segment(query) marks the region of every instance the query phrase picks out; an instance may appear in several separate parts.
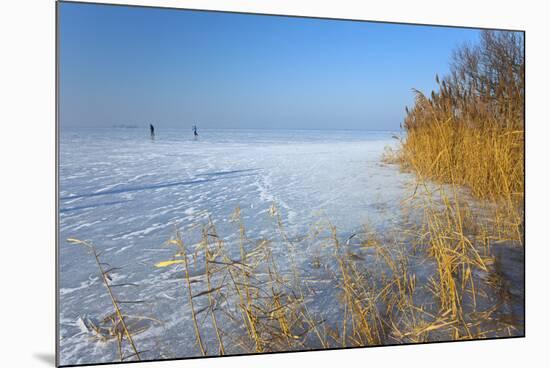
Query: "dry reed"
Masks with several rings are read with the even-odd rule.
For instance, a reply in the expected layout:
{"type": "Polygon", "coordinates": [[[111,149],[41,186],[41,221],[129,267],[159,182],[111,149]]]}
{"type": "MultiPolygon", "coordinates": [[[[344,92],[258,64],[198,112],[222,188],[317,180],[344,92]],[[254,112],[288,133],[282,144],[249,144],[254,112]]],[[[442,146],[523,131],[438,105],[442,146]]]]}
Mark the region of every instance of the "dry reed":
{"type": "MultiPolygon", "coordinates": [[[[404,127],[406,134],[399,151],[387,151],[385,159],[415,173],[417,180],[415,192],[403,204],[413,215],[413,222],[386,234],[369,231],[356,237],[358,244],[342,242],[335,227],[327,220],[316,225],[308,242],[319,247],[312,263],[325,283],[311,279],[312,268],[306,268],[298,262],[299,255],[308,258],[284,229],[281,213],[274,204],[270,211],[276,230],[272,239],[251,239],[247,234],[240,208],[236,209],[232,219],[238,228],[238,240],[229,247],[219,234],[212,219],[202,226],[200,243],[193,254],[189,253],[179,229],[168,243],[177,246],[173,259],[156,263],[156,267],[182,267],[185,276],[183,286],[186,292],[199,355],[215,355],[355,346],[372,346],[397,343],[456,340],[519,335],[523,334],[523,322],[507,314],[504,275],[492,249],[495,244],[523,244],[524,151],[522,39],[517,34],[484,32],[479,46],[465,46],[457,51],[450,76],[438,81],[440,89],[428,98],[418,92],[415,106],[407,113],[404,127]],[[203,289],[198,291],[190,279],[190,269],[204,264],[203,289]],[[325,310],[319,311],[316,305],[318,295],[324,295],[325,310]],[[286,249],[286,257],[274,257],[274,249],[286,249]],[[332,251],[321,254],[324,246],[332,251]]],[[[139,356],[128,331],[126,336],[139,356]]]]}

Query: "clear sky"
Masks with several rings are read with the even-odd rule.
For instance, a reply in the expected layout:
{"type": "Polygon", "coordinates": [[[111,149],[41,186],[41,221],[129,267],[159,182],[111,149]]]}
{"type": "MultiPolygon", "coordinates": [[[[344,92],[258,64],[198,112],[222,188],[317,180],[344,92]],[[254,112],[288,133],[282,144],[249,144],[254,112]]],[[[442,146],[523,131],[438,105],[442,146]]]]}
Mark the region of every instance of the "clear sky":
{"type": "Polygon", "coordinates": [[[413,87],[429,93],[435,86],[435,74],[443,75],[447,72],[453,48],[465,42],[478,42],[479,30],[328,20],[99,5],[60,3],[60,127],[92,126],[111,126],[115,124],[145,125],[151,122],[158,127],[176,127],[189,128],[193,123],[203,128],[262,128],[398,130],[404,116],[404,107],[413,103],[413,87]]]}

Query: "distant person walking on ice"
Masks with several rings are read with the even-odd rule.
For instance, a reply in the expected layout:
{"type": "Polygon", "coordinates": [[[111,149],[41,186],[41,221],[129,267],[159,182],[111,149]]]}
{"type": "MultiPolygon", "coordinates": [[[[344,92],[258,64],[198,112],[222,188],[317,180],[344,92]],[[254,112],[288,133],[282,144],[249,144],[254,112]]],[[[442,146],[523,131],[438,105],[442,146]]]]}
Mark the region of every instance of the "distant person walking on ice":
{"type": "Polygon", "coordinates": [[[193,125],[193,134],[196,140],[197,136],[198,138],[197,126],[195,125],[193,125]]]}
{"type": "Polygon", "coordinates": [[[150,130],[151,138],[154,138],[155,134],[154,127],[151,123],[150,126],[150,130]]]}

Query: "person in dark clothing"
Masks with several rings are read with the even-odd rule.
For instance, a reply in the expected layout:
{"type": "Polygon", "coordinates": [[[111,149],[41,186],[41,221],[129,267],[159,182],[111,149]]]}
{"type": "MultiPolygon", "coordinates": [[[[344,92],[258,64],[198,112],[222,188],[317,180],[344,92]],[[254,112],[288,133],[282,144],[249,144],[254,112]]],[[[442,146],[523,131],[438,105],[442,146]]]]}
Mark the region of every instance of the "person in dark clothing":
{"type": "Polygon", "coordinates": [[[154,138],[155,134],[154,129],[154,127],[151,123],[150,125],[150,130],[151,138],[154,138]]]}
{"type": "Polygon", "coordinates": [[[195,125],[193,125],[193,133],[195,138],[196,138],[198,137],[197,126],[195,125]]]}

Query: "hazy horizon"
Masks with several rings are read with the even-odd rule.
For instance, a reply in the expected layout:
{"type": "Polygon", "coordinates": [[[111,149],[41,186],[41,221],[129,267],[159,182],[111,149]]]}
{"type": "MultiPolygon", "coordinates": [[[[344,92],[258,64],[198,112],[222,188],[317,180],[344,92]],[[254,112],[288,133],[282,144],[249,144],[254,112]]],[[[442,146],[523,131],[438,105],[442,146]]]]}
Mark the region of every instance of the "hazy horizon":
{"type": "Polygon", "coordinates": [[[59,119],[61,127],[111,127],[115,125],[133,125],[146,128],[150,122],[160,128],[187,128],[194,124],[204,129],[277,129],[318,130],[397,130],[404,117],[405,107],[412,105],[414,98],[412,87],[428,93],[436,87],[435,74],[444,75],[447,71],[453,49],[465,42],[477,42],[479,30],[472,29],[299,18],[107,5],[60,3],[59,60],[59,119]]]}
{"type": "Polygon", "coordinates": [[[217,130],[271,130],[275,131],[279,130],[298,131],[347,131],[370,132],[395,132],[401,130],[399,126],[395,128],[389,128],[371,129],[359,127],[357,128],[321,127],[317,128],[313,127],[312,128],[288,127],[266,127],[262,126],[248,127],[212,127],[202,126],[195,124],[188,125],[184,124],[180,125],[176,123],[169,123],[165,124],[152,122],[150,122],[135,124],[114,123],[110,125],[75,125],[63,126],[63,129],[73,130],[74,129],[113,129],[144,130],[149,134],[151,124],[155,127],[155,132],[159,133],[162,129],[187,131],[191,132],[193,125],[197,125],[198,130],[204,130],[208,131],[217,130]]]}

